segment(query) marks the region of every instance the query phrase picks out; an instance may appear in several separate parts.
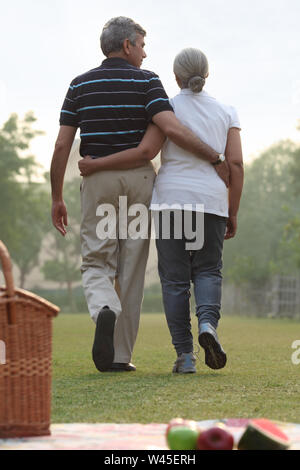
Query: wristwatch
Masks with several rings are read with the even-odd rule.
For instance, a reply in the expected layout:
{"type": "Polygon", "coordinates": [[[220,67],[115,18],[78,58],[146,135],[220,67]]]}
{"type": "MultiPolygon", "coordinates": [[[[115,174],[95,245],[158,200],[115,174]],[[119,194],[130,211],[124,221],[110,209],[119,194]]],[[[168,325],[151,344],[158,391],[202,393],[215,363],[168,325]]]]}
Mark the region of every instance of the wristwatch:
{"type": "Polygon", "coordinates": [[[214,162],[212,162],[212,165],[216,166],[225,161],[225,157],[224,154],[219,154],[218,156],[218,160],[214,162]]]}

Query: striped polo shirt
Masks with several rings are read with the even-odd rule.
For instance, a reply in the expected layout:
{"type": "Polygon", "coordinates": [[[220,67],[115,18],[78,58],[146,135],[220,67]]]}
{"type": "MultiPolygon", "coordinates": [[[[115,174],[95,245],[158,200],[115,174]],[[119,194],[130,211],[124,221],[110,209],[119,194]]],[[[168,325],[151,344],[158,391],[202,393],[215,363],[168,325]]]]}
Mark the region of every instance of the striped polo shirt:
{"type": "Polygon", "coordinates": [[[125,60],[121,58],[109,58],[104,60],[100,66],[85,73],[72,80],[63,104],[60,116],[60,124],[80,128],[80,156],[86,156],[101,157],[137,146],[144,135],[148,124],[154,115],[163,111],[173,111],[167,95],[159,78],[155,73],[137,68],[131,65],[125,60]]]}

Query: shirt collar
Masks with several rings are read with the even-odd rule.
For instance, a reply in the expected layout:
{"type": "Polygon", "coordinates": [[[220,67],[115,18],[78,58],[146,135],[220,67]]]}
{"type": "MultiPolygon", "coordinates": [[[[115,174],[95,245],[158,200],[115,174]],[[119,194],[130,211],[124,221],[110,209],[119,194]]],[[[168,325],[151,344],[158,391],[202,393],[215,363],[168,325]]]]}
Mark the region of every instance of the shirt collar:
{"type": "Polygon", "coordinates": [[[189,88],[185,88],[180,90],[180,94],[193,95],[200,95],[205,96],[203,95],[208,95],[208,93],[204,90],[202,90],[202,91],[198,93],[193,93],[189,88]]]}
{"type": "Polygon", "coordinates": [[[125,59],[118,57],[111,57],[113,58],[108,58],[104,59],[101,65],[104,66],[127,66],[132,67],[125,59]]]}

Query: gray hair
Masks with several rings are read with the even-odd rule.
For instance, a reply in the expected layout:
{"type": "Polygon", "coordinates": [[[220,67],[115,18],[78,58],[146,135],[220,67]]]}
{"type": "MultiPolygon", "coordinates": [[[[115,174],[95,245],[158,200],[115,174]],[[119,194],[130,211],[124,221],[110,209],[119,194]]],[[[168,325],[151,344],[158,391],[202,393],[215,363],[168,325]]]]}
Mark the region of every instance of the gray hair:
{"type": "Polygon", "coordinates": [[[125,39],[128,39],[132,45],[135,45],[138,33],[144,37],[146,35],[146,31],[138,24],[131,19],[126,17],[121,16],[113,18],[106,23],[103,28],[102,33],[100,37],[100,43],[103,54],[107,57],[111,52],[117,52],[121,50],[125,39]]]}
{"type": "Polygon", "coordinates": [[[189,88],[192,92],[197,93],[201,92],[205,83],[205,80],[208,75],[208,63],[207,59],[205,55],[201,50],[193,48],[186,48],[181,51],[175,58],[173,66],[173,70],[175,74],[180,80],[182,84],[182,88],[189,88]]]}

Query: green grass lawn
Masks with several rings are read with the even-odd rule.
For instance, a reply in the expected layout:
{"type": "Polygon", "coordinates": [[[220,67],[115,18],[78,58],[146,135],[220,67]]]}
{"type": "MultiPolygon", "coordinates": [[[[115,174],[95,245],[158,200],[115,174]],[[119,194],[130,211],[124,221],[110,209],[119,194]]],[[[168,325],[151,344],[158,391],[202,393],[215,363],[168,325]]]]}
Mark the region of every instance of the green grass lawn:
{"type": "MultiPolygon", "coordinates": [[[[143,314],[133,359],[138,371],[129,373],[99,373],[92,362],[91,351],[94,333],[94,325],[88,314],[61,314],[54,320],[53,355],[52,423],[71,422],[116,422],[165,423],[177,416],[198,420],[238,417],[244,418],[260,417],[289,422],[300,422],[300,365],[292,365],[291,356],[294,351],[291,347],[293,341],[300,338],[300,324],[295,321],[224,316],[220,323],[218,333],[228,357],[227,367],[218,371],[211,370],[204,364],[204,353],[201,349],[197,363],[197,374],[180,375],[170,373],[176,357],[163,314],[143,314]]],[[[193,329],[196,345],[197,341],[196,322],[194,318],[193,329]]]]}

